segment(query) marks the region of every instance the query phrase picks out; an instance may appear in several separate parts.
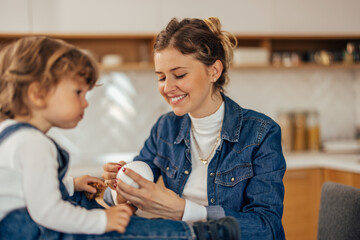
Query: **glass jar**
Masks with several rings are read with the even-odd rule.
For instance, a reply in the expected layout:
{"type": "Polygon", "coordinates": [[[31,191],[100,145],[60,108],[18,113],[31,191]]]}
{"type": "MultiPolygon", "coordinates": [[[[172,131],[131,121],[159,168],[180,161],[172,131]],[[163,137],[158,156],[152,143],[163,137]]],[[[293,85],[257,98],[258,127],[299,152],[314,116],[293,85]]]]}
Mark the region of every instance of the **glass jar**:
{"type": "Polygon", "coordinates": [[[288,112],[280,112],[278,115],[278,123],[281,129],[281,137],[282,147],[284,151],[284,152],[288,152],[292,151],[293,147],[293,140],[294,132],[293,127],[292,114],[288,112]]]}
{"type": "Polygon", "coordinates": [[[296,112],[294,115],[294,145],[293,150],[296,151],[302,151],[306,149],[306,113],[304,112],[296,112]]]}
{"type": "Polygon", "coordinates": [[[309,111],[307,115],[307,148],[311,151],[318,151],[320,148],[320,132],[319,121],[318,112],[316,111],[309,111]]]}

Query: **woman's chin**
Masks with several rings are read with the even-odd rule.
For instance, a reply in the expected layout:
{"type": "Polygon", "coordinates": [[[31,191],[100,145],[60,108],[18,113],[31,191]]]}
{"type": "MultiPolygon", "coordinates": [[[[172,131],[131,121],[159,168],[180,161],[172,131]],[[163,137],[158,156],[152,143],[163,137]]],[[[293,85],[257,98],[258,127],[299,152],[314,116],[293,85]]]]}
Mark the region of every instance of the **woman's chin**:
{"type": "Polygon", "coordinates": [[[182,116],[186,114],[187,112],[182,110],[174,109],[173,110],[174,114],[178,116],[182,116]]]}

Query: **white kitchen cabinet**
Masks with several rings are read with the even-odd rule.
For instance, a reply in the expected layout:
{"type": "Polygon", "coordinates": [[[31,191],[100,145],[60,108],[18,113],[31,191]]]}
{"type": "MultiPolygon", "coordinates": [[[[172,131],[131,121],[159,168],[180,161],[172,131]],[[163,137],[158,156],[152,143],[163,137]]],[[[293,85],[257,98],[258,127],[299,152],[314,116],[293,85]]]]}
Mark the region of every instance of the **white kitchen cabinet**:
{"type": "Polygon", "coordinates": [[[360,14],[358,13],[360,8],[360,1],[356,0],[344,0],[342,1],[334,0],[272,0],[273,10],[273,33],[275,34],[279,33],[294,34],[360,34],[360,14]]]}
{"type": "Polygon", "coordinates": [[[30,32],[31,28],[31,15],[29,9],[28,0],[0,0],[0,32],[7,33],[25,33],[30,32]]]}
{"type": "Polygon", "coordinates": [[[105,0],[101,1],[95,0],[63,0],[59,1],[37,0],[32,0],[33,32],[48,33],[71,33],[75,34],[88,33],[104,34],[123,33],[153,33],[158,32],[161,28],[159,12],[159,1],[155,0],[105,0]]]}
{"type": "Polygon", "coordinates": [[[40,33],[101,34],[154,34],[163,29],[172,17],[182,18],[187,17],[205,18],[212,16],[219,17],[225,30],[238,34],[255,34],[259,35],[274,34],[283,34],[312,35],[316,34],[335,35],[342,35],[347,34],[352,35],[360,33],[360,15],[358,11],[360,7],[360,0],[346,0],[342,1],[332,0],[233,0],[220,1],[216,0],[185,0],[181,1],[173,0],[105,0],[101,1],[95,0],[0,0],[0,32],[18,32],[25,33],[29,32],[40,33]]]}
{"type": "Polygon", "coordinates": [[[360,8],[360,1],[356,0],[346,0],[342,1],[332,0],[256,0],[228,0],[224,1],[210,0],[197,1],[185,0],[181,1],[173,0],[162,0],[163,26],[173,17],[193,17],[204,18],[212,16],[216,16],[220,18],[225,29],[238,34],[306,34],[310,35],[319,34],[335,35],[360,33],[360,14],[357,13],[360,8]]]}
{"type": "Polygon", "coordinates": [[[224,30],[230,31],[234,33],[242,33],[240,34],[249,33],[271,33],[273,28],[272,23],[272,1],[266,0],[259,0],[255,1],[251,0],[231,0],[221,1],[215,0],[199,1],[185,0],[181,1],[173,0],[162,0],[162,8],[163,18],[162,20],[164,27],[172,17],[176,17],[181,18],[188,17],[205,18],[213,16],[218,17],[221,21],[224,30]]]}

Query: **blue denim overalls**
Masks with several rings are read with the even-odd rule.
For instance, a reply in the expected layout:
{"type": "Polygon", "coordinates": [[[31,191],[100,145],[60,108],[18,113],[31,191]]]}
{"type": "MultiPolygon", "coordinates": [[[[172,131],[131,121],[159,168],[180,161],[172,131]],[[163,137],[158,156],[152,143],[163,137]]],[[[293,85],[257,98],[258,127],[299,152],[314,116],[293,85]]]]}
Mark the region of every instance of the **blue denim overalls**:
{"type": "MultiPolygon", "coordinates": [[[[111,232],[100,235],[70,234],[62,233],[51,230],[39,225],[32,220],[26,208],[11,211],[0,223],[0,240],[33,240],[37,239],[56,240],[62,239],[71,240],[85,240],[92,239],[96,240],[129,239],[135,240],[148,239],[171,239],[175,240],[182,239],[193,239],[194,234],[192,229],[187,223],[180,221],[175,221],[163,219],[155,219],[149,220],[144,218],[133,216],[124,234],[116,232],[111,232]]],[[[58,151],[58,161],[59,165],[58,174],[62,197],[65,201],[69,201],[75,205],[79,205],[87,209],[104,208],[95,201],[89,201],[82,192],[76,192],[70,197],[62,181],[68,168],[69,160],[69,154],[64,150],[54,141],[53,141],[58,151]]],[[[0,134],[0,145],[3,140],[14,132],[22,128],[36,128],[30,124],[24,123],[18,123],[5,128],[0,134]]]]}

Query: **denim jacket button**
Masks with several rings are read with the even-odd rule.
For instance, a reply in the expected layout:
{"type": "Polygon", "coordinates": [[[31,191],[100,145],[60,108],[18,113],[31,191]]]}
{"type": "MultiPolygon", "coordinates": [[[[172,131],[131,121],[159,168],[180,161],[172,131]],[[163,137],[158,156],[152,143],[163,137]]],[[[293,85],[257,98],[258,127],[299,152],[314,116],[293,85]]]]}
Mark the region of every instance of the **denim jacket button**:
{"type": "Polygon", "coordinates": [[[211,172],[210,175],[212,177],[216,176],[215,175],[215,173],[211,172]]]}
{"type": "Polygon", "coordinates": [[[185,169],[184,174],[188,175],[190,173],[188,172],[190,171],[186,170],[185,169]]]}
{"type": "Polygon", "coordinates": [[[233,176],[231,179],[231,182],[234,182],[235,180],[235,178],[233,176]]]}
{"type": "Polygon", "coordinates": [[[215,199],[213,198],[211,198],[210,201],[211,203],[215,203],[215,199]]]}
{"type": "Polygon", "coordinates": [[[170,168],[168,167],[167,166],[166,171],[169,171],[170,168]]]}

